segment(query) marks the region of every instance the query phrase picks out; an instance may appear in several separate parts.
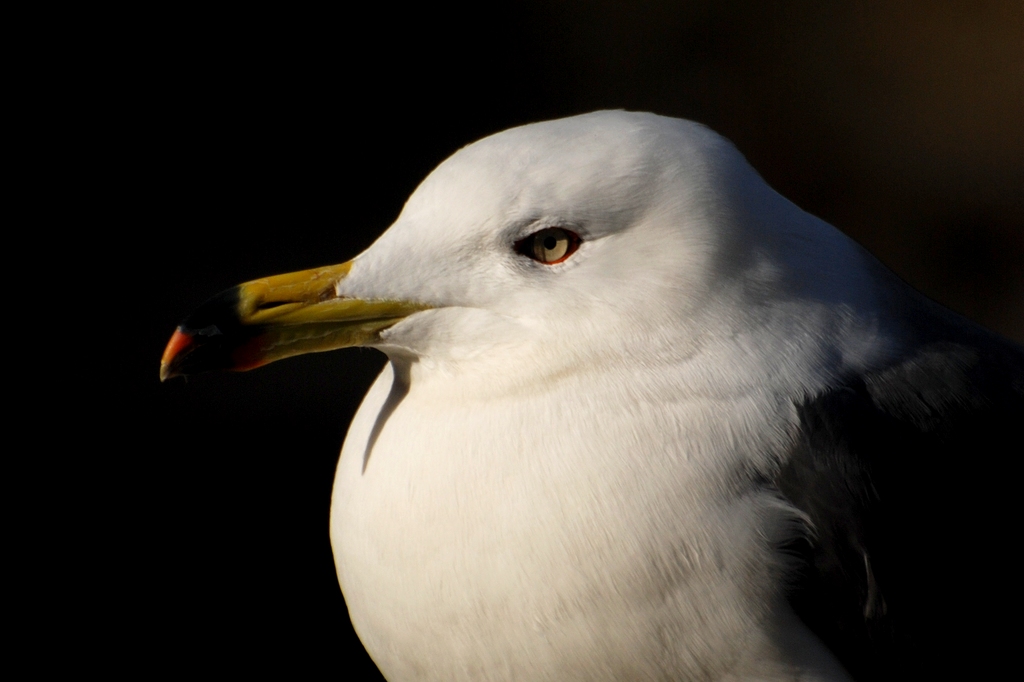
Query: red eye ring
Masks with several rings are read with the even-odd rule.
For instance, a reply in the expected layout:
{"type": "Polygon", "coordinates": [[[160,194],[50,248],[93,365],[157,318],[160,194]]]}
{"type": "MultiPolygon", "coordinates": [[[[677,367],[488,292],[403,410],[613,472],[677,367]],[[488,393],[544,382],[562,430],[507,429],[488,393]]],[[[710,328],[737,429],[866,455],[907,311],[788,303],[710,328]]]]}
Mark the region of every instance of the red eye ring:
{"type": "Polygon", "coordinates": [[[548,227],[540,230],[516,242],[514,246],[516,252],[540,263],[547,265],[554,265],[562,262],[569,258],[579,247],[582,241],[578,234],[562,227],[548,227]]]}

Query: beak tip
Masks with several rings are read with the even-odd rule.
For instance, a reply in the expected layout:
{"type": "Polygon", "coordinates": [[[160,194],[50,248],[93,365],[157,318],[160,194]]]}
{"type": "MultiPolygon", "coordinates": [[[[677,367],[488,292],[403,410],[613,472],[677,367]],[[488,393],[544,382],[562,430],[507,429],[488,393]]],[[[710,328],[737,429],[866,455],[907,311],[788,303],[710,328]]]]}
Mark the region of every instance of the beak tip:
{"type": "Polygon", "coordinates": [[[181,357],[187,349],[193,345],[193,336],[189,333],[184,331],[180,327],[176,329],[166,347],[163,355],[161,359],[160,370],[160,381],[163,382],[170,378],[181,374],[174,369],[175,359],[181,357]]]}

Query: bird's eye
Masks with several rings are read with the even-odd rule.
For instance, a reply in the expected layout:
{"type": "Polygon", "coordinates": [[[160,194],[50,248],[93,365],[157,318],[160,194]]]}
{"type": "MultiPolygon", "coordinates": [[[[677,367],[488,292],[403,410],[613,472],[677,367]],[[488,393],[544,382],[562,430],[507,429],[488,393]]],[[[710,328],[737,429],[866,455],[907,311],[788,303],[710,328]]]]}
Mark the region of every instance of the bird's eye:
{"type": "Polygon", "coordinates": [[[553,227],[543,229],[520,240],[515,243],[515,250],[520,254],[544,264],[551,265],[563,262],[577,250],[581,242],[580,237],[573,232],[562,228],[553,227]]]}

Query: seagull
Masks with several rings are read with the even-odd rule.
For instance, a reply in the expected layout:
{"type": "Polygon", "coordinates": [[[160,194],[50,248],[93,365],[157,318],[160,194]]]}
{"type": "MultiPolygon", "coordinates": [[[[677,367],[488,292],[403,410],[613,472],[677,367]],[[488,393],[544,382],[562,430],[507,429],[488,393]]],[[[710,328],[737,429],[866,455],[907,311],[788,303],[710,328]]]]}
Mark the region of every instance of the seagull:
{"type": "Polygon", "coordinates": [[[250,281],[213,297],[176,328],[161,362],[160,379],[217,369],[246,370],[293,355],[358,345],[379,349],[390,359],[350,424],[338,464],[332,499],[330,534],[339,581],[357,634],[388,681],[835,681],[994,676],[1016,647],[1014,610],[1019,431],[1024,419],[1024,349],[939,306],[904,283],[852,240],[773,191],[731,143],[701,124],[644,113],[604,111],[509,129],[461,149],[435,169],[412,194],[396,221],[368,250],[347,263],[250,281]]]}

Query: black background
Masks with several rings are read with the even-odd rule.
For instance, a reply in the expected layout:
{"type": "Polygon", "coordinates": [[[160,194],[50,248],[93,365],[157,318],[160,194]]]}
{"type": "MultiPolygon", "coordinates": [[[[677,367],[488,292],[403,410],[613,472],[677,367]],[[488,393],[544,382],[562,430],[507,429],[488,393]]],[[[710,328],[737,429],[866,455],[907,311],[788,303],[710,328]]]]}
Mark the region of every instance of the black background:
{"type": "Polygon", "coordinates": [[[75,303],[83,317],[77,361],[72,363],[74,409],[53,406],[74,445],[46,450],[40,459],[69,499],[44,536],[59,558],[48,564],[65,594],[46,626],[89,635],[80,656],[111,668],[233,672],[287,671],[371,680],[377,675],[351,630],[333,570],[327,525],[333,469],[349,420],[384,359],[374,351],[354,349],[293,359],[252,372],[157,383],[158,357],[180,317],[218,290],[258,276],[340,262],[356,255],[390,224],[417,183],[440,161],[466,143],[514,125],[605,108],[644,110],[702,121],[732,140],[775,189],[860,241],[907,280],[944,304],[1021,342],[1024,338],[1024,13],[1017,2],[526,2],[455,12],[436,7],[356,6],[315,13],[245,8],[233,13],[168,9],[60,18],[67,41],[37,91],[55,101],[52,178],[78,184],[71,196],[82,227],[61,248],[89,264],[75,303]]]}

